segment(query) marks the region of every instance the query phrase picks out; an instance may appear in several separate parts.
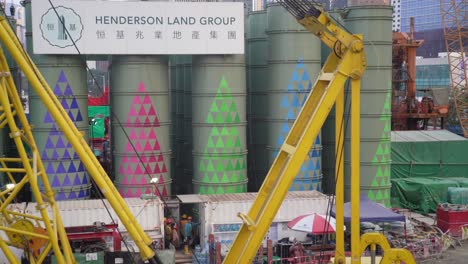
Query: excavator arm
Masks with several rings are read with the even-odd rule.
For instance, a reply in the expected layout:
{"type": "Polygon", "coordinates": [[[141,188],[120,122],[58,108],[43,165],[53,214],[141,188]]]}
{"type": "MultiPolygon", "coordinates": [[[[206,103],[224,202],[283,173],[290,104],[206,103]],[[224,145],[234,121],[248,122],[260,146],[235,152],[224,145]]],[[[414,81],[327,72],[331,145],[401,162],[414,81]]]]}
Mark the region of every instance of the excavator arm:
{"type": "MultiPolygon", "coordinates": [[[[344,89],[346,81],[350,80],[352,93],[351,98],[351,208],[352,212],[351,227],[351,263],[360,263],[362,251],[368,246],[374,247],[382,241],[386,241],[382,234],[379,239],[360,241],[359,201],[360,193],[359,171],[360,143],[360,82],[366,67],[366,61],[362,36],[349,33],[320,8],[312,2],[303,0],[282,0],[278,2],[293,15],[299,23],[316,36],[332,50],[321,71],[305,103],[293,125],[269,171],[248,214],[237,213],[243,223],[223,263],[251,263],[288,191],[306,156],[325,121],[332,107],[336,104],[336,110],[337,144],[336,149],[343,154],[343,136],[344,89]]],[[[337,229],[336,235],[337,245],[335,263],[344,263],[344,236],[343,232],[344,218],[343,214],[344,194],[343,169],[337,171],[336,207],[337,229]]],[[[405,263],[415,263],[410,252],[400,250],[410,254],[405,254],[405,263]]],[[[391,254],[388,249],[389,255],[399,257],[391,258],[386,263],[402,260],[401,254],[391,254]]],[[[343,159],[337,160],[337,167],[343,168],[343,159]]]]}
{"type": "MultiPolygon", "coordinates": [[[[73,255],[56,204],[53,191],[50,186],[33,137],[31,128],[26,118],[21,101],[9,71],[4,54],[0,52],[0,128],[9,128],[9,135],[14,141],[18,150],[20,158],[0,158],[0,171],[7,175],[11,183],[7,189],[0,192],[0,229],[6,233],[8,239],[0,238],[0,247],[11,263],[20,263],[8,247],[12,246],[22,248],[28,252],[29,263],[42,263],[47,255],[53,250],[58,263],[75,263],[73,255]],[[20,213],[10,210],[8,206],[27,182],[29,183],[40,212],[40,217],[20,213]],[[15,181],[12,173],[19,173],[23,175],[21,181],[15,181]],[[44,192],[40,191],[38,183],[40,177],[44,186],[44,192]],[[24,168],[15,168],[11,163],[21,163],[24,168]],[[25,151],[25,144],[31,149],[30,155],[25,151]],[[53,212],[52,217],[48,215],[48,209],[53,212]]],[[[41,100],[77,153],[94,181],[110,204],[138,247],[143,260],[147,260],[151,263],[162,263],[158,258],[153,248],[153,242],[143,230],[93,153],[82,134],[75,126],[47,83],[24,50],[4,17],[0,17],[0,41],[9,52],[29,81],[41,100]]]]}

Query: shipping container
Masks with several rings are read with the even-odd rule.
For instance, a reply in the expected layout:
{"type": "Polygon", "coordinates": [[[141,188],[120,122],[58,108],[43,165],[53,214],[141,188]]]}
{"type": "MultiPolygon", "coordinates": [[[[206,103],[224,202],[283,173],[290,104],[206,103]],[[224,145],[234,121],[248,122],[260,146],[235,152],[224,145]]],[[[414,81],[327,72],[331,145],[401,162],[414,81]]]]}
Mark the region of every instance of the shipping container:
{"type": "MultiPolygon", "coordinates": [[[[138,248],[131,239],[125,227],[119,220],[115,212],[107,200],[69,200],[67,201],[57,201],[57,206],[61,216],[65,227],[87,226],[91,225],[95,222],[100,222],[109,224],[115,221],[118,225],[119,230],[124,238],[121,247],[123,251],[138,251],[138,248]],[[132,247],[133,249],[129,249],[126,247],[132,247]]],[[[148,234],[150,238],[158,243],[162,246],[163,230],[164,206],[161,200],[155,196],[151,199],[129,198],[124,198],[127,205],[144,231],[148,234]]],[[[40,216],[40,212],[36,208],[36,203],[11,204],[9,209],[25,211],[24,213],[40,216]]],[[[106,241],[110,251],[113,251],[113,244],[111,240],[106,241]]],[[[48,208],[49,216],[52,217],[52,213],[49,206],[48,208]]]]}
{"type": "MultiPolygon", "coordinates": [[[[240,193],[238,194],[204,195],[192,194],[194,195],[177,195],[182,204],[195,204],[195,210],[194,221],[199,228],[201,246],[204,248],[210,234],[214,235],[216,241],[221,242],[222,248],[222,256],[226,253],[240,228],[241,224],[241,219],[236,215],[240,212],[247,214],[257,194],[258,193],[240,193]]],[[[287,223],[297,216],[314,213],[326,214],[330,196],[328,196],[316,191],[291,191],[287,195],[275,217],[267,234],[265,239],[271,239],[274,243],[280,239],[287,237],[294,237],[299,241],[304,241],[306,237],[306,233],[291,230],[287,227],[287,223]]]]}

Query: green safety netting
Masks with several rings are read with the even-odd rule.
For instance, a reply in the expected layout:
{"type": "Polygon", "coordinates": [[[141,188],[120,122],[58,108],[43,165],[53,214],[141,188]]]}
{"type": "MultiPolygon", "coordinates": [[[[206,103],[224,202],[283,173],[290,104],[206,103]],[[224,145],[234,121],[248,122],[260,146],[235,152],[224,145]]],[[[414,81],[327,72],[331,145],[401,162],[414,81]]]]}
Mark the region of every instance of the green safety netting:
{"type": "Polygon", "coordinates": [[[105,134],[105,118],[110,116],[109,115],[110,111],[109,110],[109,106],[88,106],[88,118],[90,122],[89,134],[89,138],[104,138],[105,134]]]}

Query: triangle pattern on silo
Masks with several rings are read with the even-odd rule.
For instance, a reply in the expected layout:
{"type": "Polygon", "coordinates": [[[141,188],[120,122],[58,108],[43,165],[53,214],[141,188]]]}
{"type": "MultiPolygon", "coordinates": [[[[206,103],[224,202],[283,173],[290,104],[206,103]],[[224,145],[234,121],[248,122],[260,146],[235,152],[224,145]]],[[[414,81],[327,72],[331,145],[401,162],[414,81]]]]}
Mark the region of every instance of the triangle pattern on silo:
{"type": "Polygon", "coordinates": [[[138,86],[138,93],[132,100],[126,119],[126,128],[128,131],[129,138],[125,144],[125,149],[131,158],[122,156],[118,173],[121,179],[120,191],[126,197],[139,197],[142,193],[146,192],[147,185],[151,184],[150,182],[151,178],[158,178],[157,189],[154,189],[156,195],[167,196],[168,192],[165,183],[168,172],[165,161],[157,135],[156,130],[160,125],[156,109],[152,100],[148,94],[144,83],[140,82],[138,86]],[[130,187],[127,185],[141,185],[141,187],[130,187]]]}
{"type": "Polygon", "coordinates": [[[390,175],[391,173],[389,168],[391,161],[390,134],[391,133],[390,124],[391,121],[389,116],[391,113],[391,93],[387,93],[386,99],[382,109],[382,113],[380,119],[381,121],[385,122],[385,124],[382,133],[381,140],[377,147],[376,151],[373,157],[372,163],[377,166],[377,172],[372,180],[371,185],[374,189],[368,191],[368,198],[376,202],[384,204],[386,206],[390,206],[390,175]]]}
{"type": "MultiPolygon", "coordinates": [[[[244,151],[240,139],[238,128],[226,124],[240,124],[240,118],[234,98],[232,97],[230,88],[226,79],[222,77],[217,89],[217,93],[210,106],[208,114],[205,122],[213,125],[208,136],[204,151],[198,167],[201,177],[202,185],[211,184],[221,184],[241,182],[246,178],[246,165],[244,151]]],[[[232,190],[231,188],[209,186],[207,187],[200,187],[199,192],[203,194],[225,193],[232,190]]]]}
{"type": "MultiPolygon", "coordinates": [[[[73,183],[76,177],[88,177],[84,169],[82,162],[77,158],[77,154],[72,147],[61,130],[59,130],[49,111],[46,111],[43,121],[46,124],[51,124],[51,128],[42,152],[42,157],[45,161],[50,162],[46,167],[46,172],[51,179],[51,187],[55,189],[59,188],[65,185],[69,185],[73,177],[73,183]],[[74,172],[80,172],[80,175],[72,173],[74,172]]],[[[58,97],[61,104],[73,123],[80,122],[84,120],[76,98],[65,73],[62,69],[53,90],[54,94],[58,97]]],[[[57,196],[57,200],[81,198],[86,197],[72,191],[67,195],[61,191],[57,196]]]]}
{"type": "MultiPolygon", "coordinates": [[[[284,142],[291,128],[292,124],[290,121],[294,121],[297,117],[306,100],[308,93],[312,88],[312,81],[304,63],[300,58],[294,68],[287,86],[287,94],[283,95],[280,105],[280,112],[282,116],[278,118],[285,120],[281,126],[281,128],[278,134],[275,147],[279,149],[284,142]]],[[[314,160],[309,157],[313,155],[312,150],[308,157],[305,161],[299,172],[296,176],[296,179],[310,179],[315,171],[315,164],[314,160]],[[313,167],[314,169],[309,169],[313,167]]],[[[305,181],[301,181],[302,185],[297,182],[291,185],[290,189],[291,191],[298,190],[310,190],[312,185],[310,183],[305,183],[305,181]]],[[[278,151],[274,150],[273,153],[273,158],[276,158],[278,151]]]]}

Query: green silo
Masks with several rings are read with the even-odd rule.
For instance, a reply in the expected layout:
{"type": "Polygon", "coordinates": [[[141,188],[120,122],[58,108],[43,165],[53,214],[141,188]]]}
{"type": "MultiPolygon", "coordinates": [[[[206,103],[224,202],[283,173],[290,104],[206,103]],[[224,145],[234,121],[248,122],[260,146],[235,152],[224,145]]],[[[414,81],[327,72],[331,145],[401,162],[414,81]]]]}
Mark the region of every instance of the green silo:
{"type": "Polygon", "coordinates": [[[182,159],[183,157],[183,184],[185,193],[193,193],[193,188],[191,182],[193,175],[193,159],[192,152],[193,148],[192,129],[192,55],[183,55],[182,58],[183,82],[183,95],[182,100],[184,105],[183,120],[183,137],[184,141],[183,152],[182,159]]]}
{"type": "MultiPolygon", "coordinates": [[[[322,189],[324,193],[330,194],[334,194],[336,186],[335,183],[335,165],[336,158],[335,145],[335,108],[333,107],[330,112],[322,128],[322,142],[323,146],[322,159],[322,170],[324,176],[322,182],[322,189]]],[[[345,26],[345,22],[342,16],[344,14],[344,10],[335,10],[329,12],[330,16],[335,19],[336,22],[344,26],[345,26]]],[[[331,50],[325,45],[321,45],[321,62],[322,67],[328,57],[331,50]]],[[[342,156],[341,159],[345,159],[342,156]]],[[[341,168],[342,171],[345,168],[341,168]]]]}
{"type": "Polygon", "coordinates": [[[176,170],[173,174],[173,176],[176,181],[177,189],[178,187],[177,193],[184,193],[183,189],[183,185],[185,181],[183,177],[184,175],[184,140],[185,142],[184,133],[184,111],[185,107],[184,103],[184,81],[183,60],[183,56],[179,55],[175,55],[175,99],[176,117],[174,121],[175,125],[175,144],[176,170]]]}
{"type": "Polygon", "coordinates": [[[267,22],[267,15],[266,11],[260,11],[258,12],[253,12],[249,14],[249,23],[247,39],[247,45],[249,77],[248,80],[249,93],[248,108],[249,131],[248,136],[250,137],[249,144],[249,191],[258,191],[269,169],[269,159],[267,155],[266,147],[268,143],[265,133],[267,133],[267,125],[266,120],[267,108],[265,107],[268,90],[267,81],[268,55],[268,45],[266,32],[267,22]]]}
{"type": "Polygon", "coordinates": [[[193,57],[192,123],[193,127],[193,159],[194,173],[193,177],[194,193],[207,194],[238,193],[247,191],[247,172],[246,161],[247,157],[246,140],[246,76],[244,55],[207,55],[193,57]]]}
{"type": "Polygon", "coordinates": [[[170,93],[170,107],[171,115],[170,138],[170,143],[171,141],[170,147],[172,151],[171,160],[171,170],[173,181],[172,191],[175,193],[178,193],[178,188],[177,183],[178,181],[177,176],[176,157],[177,153],[176,142],[176,131],[177,133],[176,124],[177,117],[176,112],[177,108],[176,85],[176,57],[176,55],[169,56],[169,71],[170,93]]]}
{"type": "Polygon", "coordinates": [[[165,197],[171,195],[171,185],[172,181],[170,169],[171,156],[170,141],[170,116],[168,70],[167,56],[113,56],[111,67],[111,91],[110,96],[113,115],[112,123],[115,172],[116,177],[115,184],[123,197],[139,197],[143,194],[153,193],[165,197]],[[151,183],[153,178],[156,184],[151,183]]]}
{"type": "MultiPolygon", "coordinates": [[[[56,200],[72,200],[89,198],[91,185],[90,179],[83,164],[69,142],[59,128],[34,90],[30,88],[30,123],[34,128],[33,132],[51,187],[56,193],[56,200]]],[[[31,19],[27,19],[26,33],[28,52],[67,113],[76,126],[84,135],[88,135],[88,118],[87,100],[88,96],[86,68],[86,63],[83,57],[72,55],[38,55],[33,53],[32,44],[32,30],[31,19]]],[[[31,1],[25,1],[26,17],[31,18],[31,1]]]]}
{"type": "MultiPolygon", "coordinates": [[[[321,46],[320,40],[300,25],[292,15],[278,3],[267,5],[267,17],[268,23],[267,30],[269,53],[267,91],[266,100],[268,128],[268,137],[267,156],[270,164],[272,164],[291,127],[303,105],[311,89],[320,70],[321,46]]],[[[316,140],[294,181],[290,189],[295,191],[302,190],[321,190],[322,173],[321,168],[321,139],[320,134],[316,140]]]]}
{"type": "MultiPolygon", "coordinates": [[[[361,189],[371,200],[390,206],[390,168],[391,164],[390,155],[391,109],[392,56],[392,6],[358,6],[350,8],[345,19],[347,27],[352,33],[363,33],[364,43],[367,60],[367,67],[361,83],[361,163],[360,167],[361,189]]],[[[345,137],[345,158],[345,195],[349,197],[350,180],[349,176],[350,166],[350,157],[349,153],[350,141],[350,127],[349,125],[345,137]]],[[[350,100],[350,92],[345,97],[350,100]]],[[[349,118],[349,114],[345,113],[345,119],[349,118]]]]}

